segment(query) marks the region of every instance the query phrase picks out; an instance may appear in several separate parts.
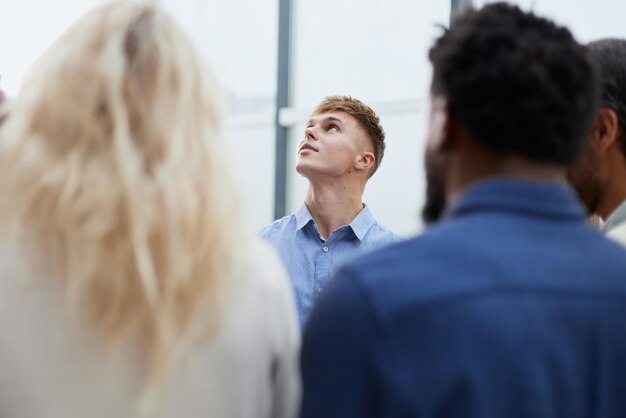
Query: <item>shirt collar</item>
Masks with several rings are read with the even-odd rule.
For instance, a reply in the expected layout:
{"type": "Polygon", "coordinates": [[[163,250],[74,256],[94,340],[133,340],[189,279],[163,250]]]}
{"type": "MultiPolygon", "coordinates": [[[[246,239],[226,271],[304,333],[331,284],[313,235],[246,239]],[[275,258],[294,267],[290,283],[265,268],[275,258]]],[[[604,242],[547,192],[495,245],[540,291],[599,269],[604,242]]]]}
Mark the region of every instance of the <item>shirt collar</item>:
{"type": "Polygon", "coordinates": [[[303,204],[300,209],[296,212],[295,217],[296,215],[296,226],[297,230],[299,230],[305,227],[309,222],[314,221],[312,216],[306,205],[307,204],[303,204]]]}
{"type": "MultiPolygon", "coordinates": [[[[375,219],[371,211],[367,205],[363,203],[363,208],[348,226],[350,227],[357,238],[361,241],[375,222],[375,219]]],[[[311,222],[315,222],[306,204],[303,204],[299,210],[295,213],[296,221],[296,227],[298,231],[303,228],[311,222]]]]}
{"type": "Polygon", "coordinates": [[[620,224],[626,221],[626,200],[616,209],[611,213],[602,227],[601,230],[607,232],[614,228],[620,224]]]}
{"type": "Polygon", "coordinates": [[[359,213],[349,225],[357,238],[362,241],[366,234],[375,222],[374,216],[368,206],[364,204],[362,209],[359,213]]]}
{"type": "Polygon", "coordinates": [[[559,185],[555,183],[506,179],[484,181],[468,188],[448,210],[445,215],[452,218],[478,211],[518,212],[533,216],[556,218],[564,220],[577,220],[584,221],[585,213],[574,193],[570,188],[559,185]]]}

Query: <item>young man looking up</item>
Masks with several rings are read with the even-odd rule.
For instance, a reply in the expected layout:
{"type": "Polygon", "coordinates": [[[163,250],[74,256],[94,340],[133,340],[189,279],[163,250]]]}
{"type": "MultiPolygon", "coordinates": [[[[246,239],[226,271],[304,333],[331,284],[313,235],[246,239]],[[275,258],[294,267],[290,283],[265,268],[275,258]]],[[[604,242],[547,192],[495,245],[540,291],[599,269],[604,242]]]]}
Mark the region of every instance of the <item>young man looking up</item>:
{"type": "Polygon", "coordinates": [[[276,221],[260,230],[260,235],[276,248],[286,266],[294,287],[300,324],[303,328],[317,296],[322,293],[329,276],[342,264],[356,255],[399,240],[399,237],[377,222],[370,210],[362,201],[366,183],[379,167],[385,150],[385,135],[379,119],[372,109],[356,99],[345,96],[331,96],[323,100],[315,109],[306,125],[304,136],[298,145],[296,171],[309,180],[309,188],[303,205],[297,212],[276,221]]]}

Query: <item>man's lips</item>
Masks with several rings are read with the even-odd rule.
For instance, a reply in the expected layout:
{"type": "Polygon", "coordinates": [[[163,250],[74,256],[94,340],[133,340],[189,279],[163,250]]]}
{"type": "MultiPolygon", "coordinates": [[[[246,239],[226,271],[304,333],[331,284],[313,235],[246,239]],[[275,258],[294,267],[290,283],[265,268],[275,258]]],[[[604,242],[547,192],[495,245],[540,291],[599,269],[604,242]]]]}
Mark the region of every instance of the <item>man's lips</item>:
{"type": "Polygon", "coordinates": [[[316,152],[318,152],[318,150],[314,148],[314,147],[307,143],[305,143],[300,147],[299,152],[301,152],[305,150],[310,150],[316,152]]]}

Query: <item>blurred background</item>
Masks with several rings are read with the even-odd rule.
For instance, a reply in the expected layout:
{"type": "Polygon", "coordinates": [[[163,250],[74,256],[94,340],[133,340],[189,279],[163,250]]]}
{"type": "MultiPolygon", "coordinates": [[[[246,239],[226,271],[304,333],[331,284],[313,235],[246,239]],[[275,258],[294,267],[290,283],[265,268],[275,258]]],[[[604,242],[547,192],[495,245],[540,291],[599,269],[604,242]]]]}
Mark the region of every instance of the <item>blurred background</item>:
{"type": "MultiPolygon", "coordinates": [[[[408,237],[421,229],[420,213],[425,186],[422,165],[422,150],[426,133],[426,112],[431,69],[427,57],[428,48],[449,22],[452,14],[469,4],[479,7],[488,1],[472,0],[159,0],[161,4],[179,21],[204,55],[225,90],[229,105],[226,133],[243,190],[249,225],[255,229],[297,209],[303,203],[307,182],[294,171],[295,144],[301,139],[310,110],[327,95],[338,94],[355,96],[372,106],[381,118],[387,135],[387,150],[381,167],[369,182],[364,199],[380,222],[408,237]]],[[[23,78],[40,54],[76,19],[102,1],[98,0],[0,0],[0,87],[9,97],[17,95],[23,78]]],[[[626,37],[626,2],[622,0],[520,0],[511,2],[568,26],[581,43],[604,37],[626,37]]]]}

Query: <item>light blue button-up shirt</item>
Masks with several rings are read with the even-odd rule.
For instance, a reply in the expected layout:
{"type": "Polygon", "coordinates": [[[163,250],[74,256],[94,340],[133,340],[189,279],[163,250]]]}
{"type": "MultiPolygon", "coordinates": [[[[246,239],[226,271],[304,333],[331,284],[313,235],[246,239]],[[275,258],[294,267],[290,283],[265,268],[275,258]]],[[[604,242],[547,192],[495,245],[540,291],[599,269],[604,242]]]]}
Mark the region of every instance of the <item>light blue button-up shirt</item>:
{"type": "Polygon", "coordinates": [[[304,326],[318,295],[322,293],[329,278],[341,265],[357,256],[386,245],[403,239],[377,222],[370,210],[366,205],[350,224],[341,227],[332,232],[327,240],[323,239],[313,218],[305,204],[298,212],[275,221],[259,231],[259,235],[266,240],[277,250],[287,269],[293,285],[299,317],[300,327],[304,326]]]}

